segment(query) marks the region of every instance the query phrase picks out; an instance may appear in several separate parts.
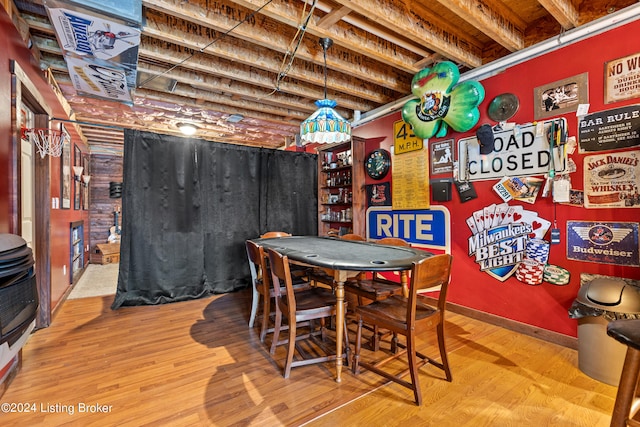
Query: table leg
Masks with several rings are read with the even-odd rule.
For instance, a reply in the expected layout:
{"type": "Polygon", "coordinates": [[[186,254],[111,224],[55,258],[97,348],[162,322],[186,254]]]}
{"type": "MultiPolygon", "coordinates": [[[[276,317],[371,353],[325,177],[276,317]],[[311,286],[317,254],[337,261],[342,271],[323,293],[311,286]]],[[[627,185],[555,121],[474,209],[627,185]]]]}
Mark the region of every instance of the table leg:
{"type": "Polygon", "coordinates": [[[344,285],[347,275],[345,271],[335,271],[334,275],[335,285],[336,307],[336,382],[340,383],[341,381],[343,344],[344,336],[343,327],[345,319],[344,300],[344,285]]]}
{"type": "Polygon", "coordinates": [[[402,270],[400,273],[401,284],[402,288],[403,296],[406,298],[410,297],[409,296],[408,281],[408,270],[402,270]]]}

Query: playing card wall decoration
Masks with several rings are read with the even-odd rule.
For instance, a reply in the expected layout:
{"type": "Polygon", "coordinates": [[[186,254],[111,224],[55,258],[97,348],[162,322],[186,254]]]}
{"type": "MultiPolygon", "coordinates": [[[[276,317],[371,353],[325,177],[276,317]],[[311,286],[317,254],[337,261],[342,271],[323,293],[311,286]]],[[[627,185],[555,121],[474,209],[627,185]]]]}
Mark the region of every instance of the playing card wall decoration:
{"type": "Polygon", "coordinates": [[[453,62],[443,61],[430,68],[426,68],[415,74],[412,80],[412,93],[419,99],[413,99],[406,102],[402,110],[402,119],[411,125],[415,135],[420,138],[442,137],[446,136],[449,126],[458,132],[465,132],[473,128],[479,120],[480,114],[478,107],[483,100],[485,95],[484,87],[477,81],[466,81],[457,85],[460,76],[458,68],[453,62]]]}
{"type": "Polygon", "coordinates": [[[511,206],[505,202],[498,205],[492,204],[474,212],[472,216],[467,218],[466,222],[473,235],[468,239],[469,249],[468,256],[474,256],[475,261],[479,264],[480,270],[499,280],[504,281],[515,274],[517,279],[526,284],[537,285],[542,282],[544,269],[548,260],[549,243],[544,238],[551,225],[550,221],[540,218],[536,212],[526,210],[521,206],[511,206]]]}

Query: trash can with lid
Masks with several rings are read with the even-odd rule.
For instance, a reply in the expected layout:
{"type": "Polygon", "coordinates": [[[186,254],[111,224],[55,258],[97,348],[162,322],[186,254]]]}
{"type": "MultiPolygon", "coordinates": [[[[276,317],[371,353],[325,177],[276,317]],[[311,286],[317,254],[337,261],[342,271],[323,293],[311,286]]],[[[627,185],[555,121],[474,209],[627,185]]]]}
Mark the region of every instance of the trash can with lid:
{"type": "Polygon", "coordinates": [[[637,282],[632,280],[601,276],[583,284],[578,293],[577,297],[569,311],[569,317],[578,319],[578,364],[581,371],[593,378],[608,384],[618,386],[626,352],[626,347],[607,335],[606,326],[612,320],[624,318],[640,318],[640,287],[637,282]]]}

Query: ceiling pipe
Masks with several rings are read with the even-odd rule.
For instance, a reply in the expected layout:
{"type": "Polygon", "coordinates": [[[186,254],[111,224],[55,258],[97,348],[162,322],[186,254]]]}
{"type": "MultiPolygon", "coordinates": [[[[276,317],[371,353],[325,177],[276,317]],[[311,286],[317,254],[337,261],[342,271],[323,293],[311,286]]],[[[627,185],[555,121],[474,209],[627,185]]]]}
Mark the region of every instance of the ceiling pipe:
{"type": "MultiPolygon", "coordinates": [[[[562,33],[555,37],[531,46],[525,49],[515,52],[497,60],[473,69],[461,75],[459,82],[470,80],[480,81],[498,74],[511,67],[531,59],[594,36],[637,20],[640,18],[640,4],[635,4],[612,14],[598,19],[580,27],[562,33]]],[[[400,110],[407,101],[416,98],[412,94],[401,99],[361,114],[360,119],[351,123],[353,129],[378,118],[394,112],[400,110]]]]}

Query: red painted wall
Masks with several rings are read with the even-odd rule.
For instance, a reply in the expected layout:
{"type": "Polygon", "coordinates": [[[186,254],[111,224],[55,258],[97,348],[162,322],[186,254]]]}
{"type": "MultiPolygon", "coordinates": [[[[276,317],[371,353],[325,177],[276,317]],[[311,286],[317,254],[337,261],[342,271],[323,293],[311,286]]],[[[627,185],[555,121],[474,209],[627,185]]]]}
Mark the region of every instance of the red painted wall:
{"type": "MultiPolygon", "coordinates": [[[[566,221],[637,222],[640,218],[640,208],[614,210],[589,209],[559,205],[555,205],[557,225],[561,232],[561,244],[551,246],[549,263],[567,268],[571,273],[571,282],[565,286],[554,286],[545,282],[539,286],[527,286],[513,277],[501,282],[480,271],[474,259],[468,256],[468,238],[472,235],[464,220],[474,211],[488,205],[503,202],[491,188],[497,180],[474,182],[479,198],[462,204],[455,193],[451,201],[442,203],[451,213],[452,249],[454,264],[449,300],[454,303],[570,336],[577,336],[577,321],[568,318],[567,310],[576,297],[580,284],[580,273],[591,273],[640,279],[640,268],[609,265],[566,260],[566,221]]],[[[640,20],[632,23],[512,67],[497,75],[481,81],[487,95],[480,106],[481,116],[478,125],[485,123],[496,124],[487,115],[487,107],[495,96],[507,92],[514,93],[520,100],[520,110],[508,121],[523,124],[534,121],[534,88],[588,71],[590,113],[640,103],[640,98],[604,105],[604,62],[640,52],[640,45],[633,35],[640,34],[640,20]]],[[[353,129],[353,135],[378,140],[368,143],[366,152],[379,147],[389,149],[393,143],[393,122],[402,119],[398,112],[353,129]]],[[[537,211],[540,217],[553,221],[554,205],[551,198],[539,198],[534,205],[511,201],[510,205],[521,205],[527,210],[537,211]]],[[[571,157],[577,163],[578,172],[571,174],[572,188],[583,189],[583,156],[576,151],[571,157]]],[[[560,117],[566,118],[570,136],[577,136],[577,120],[574,112],[560,117]]],[[[460,138],[476,134],[475,129],[463,134],[450,131],[446,138],[429,140],[429,143],[454,137],[456,144],[460,138]]],[[[544,237],[549,240],[549,233],[544,237]]]]}
{"type": "MultiPolygon", "coordinates": [[[[18,33],[5,10],[0,7],[0,112],[0,149],[0,233],[18,233],[11,229],[11,222],[17,222],[17,208],[11,204],[11,187],[19,175],[12,167],[12,157],[11,150],[15,143],[12,133],[11,113],[11,77],[9,65],[11,60],[15,60],[36,86],[38,91],[52,111],[53,117],[69,119],[54,93],[46,82],[38,65],[18,33]]],[[[74,211],[72,202],[72,209],[51,209],[51,201],[44,206],[36,206],[36,211],[50,210],[51,274],[51,308],[54,309],[60,302],[62,297],[69,289],[69,269],[70,245],[69,238],[70,222],[84,220],[85,226],[85,241],[89,242],[89,211],[74,211]],[[66,265],[66,276],[62,267],[66,265]]],[[[50,187],[51,197],[60,197],[60,158],[50,158],[50,187]]],[[[65,125],[72,137],[72,145],[77,144],[82,152],[87,152],[88,148],[77,135],[72,125],[65,125]]],[[[59,125],[54,123],[54,127],[59,125]]]]}

